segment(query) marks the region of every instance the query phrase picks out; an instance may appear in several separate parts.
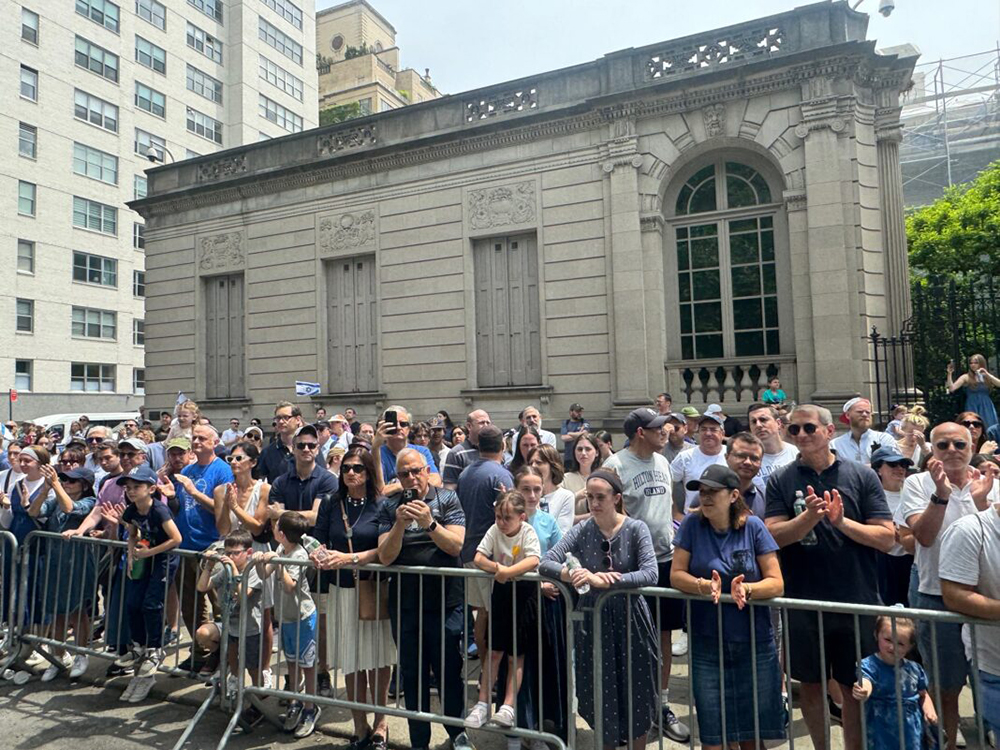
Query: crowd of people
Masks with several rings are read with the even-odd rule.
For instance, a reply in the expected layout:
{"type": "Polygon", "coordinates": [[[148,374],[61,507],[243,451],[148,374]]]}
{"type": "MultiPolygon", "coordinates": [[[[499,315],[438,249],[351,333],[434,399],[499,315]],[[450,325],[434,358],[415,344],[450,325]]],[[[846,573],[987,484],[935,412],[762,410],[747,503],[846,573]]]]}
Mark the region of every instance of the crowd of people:
{"type": "MultiPolygon", "coordinates": [[[[516,727],[568,734],[568,670],[575,669],[576,705],[604,748],[642,748],[653,731],[682,744],[691,732],[670,707],[673,660],[687,655],[700,744],[710,749],[783,740],[788,734],[790,675],[814,748],[827,748],[827,718],[842,723],[845,748],[861,750],[863,712],[869,748],[917,750],[930,735],[950,749],[964,746],[959,720],[959,694],[975,683],[977,709],[989,727],[1000,730],[1000,627],[978,626],[973,654],[967,626],[900,615],[879,618],[817,612],[824,603],[885,604],[1000,621],[1000,470],[983,416],[968,411],[931,429],[921,408],[900,411],[884,433],[872,427],[872,403],[857,397],[843,404],[841,436],[828,408],[788,404],[776,378],[744,415],[726,414],[719,405],[675,410],[669,393],[627,415],[622,426],[626,446],[614,452],[610,433],[593,430],[576,402],[558,432],[545,431],[540,410],[529,405],[506,433],[480,408],[456,425],[445,411],[417,424],[404,406],[389,406],[373,424],[360,423],[353,409],[308,421],[293,402],[276,404],[270,441],[258,421],[243,432],[235,417],[221,434],[189,400],[153,425],[130,419],[118,431],[84,422],[58,444],[18,425],[3,454],[9,468],[0,473],[0,525],[22,543],[38,528],[62,535],[30,578],[27,626],[56,640],[111,652],[107,677],[131,676],[121,698],[134,703],[146,700],[182,625],[193,641],[185,668],[207,677],[217,672],[225,633],[230,673],[235,676],[241,654],[253,685],[277,685],[271,655],[276,639],[286,662],[284,728],[301,739],[314,732],[322,710],[310,697],[333,695],[332,674],[343,674],[349,701],[378,707],[400,692],[407,710],[430,712],[432,685],[440,699],[452,748],[472,748],[468,729],[516,727]],[[128,542],[121,564],[108,574],[100,547],[72,542],[79,536],[128,542]],[[475,698],[467,702],[463,665],[472,657],[482,662],[475,698]],[[815,609],[754,606],[780,596],[818,602],[815,609]],[[375,563],[424,571],[383,575],[363,567],[375,563]],[[573,654],[567,653],[567,611],[570,606],[583,614],[573,620],[573,654]],[[242,639],[239,608],[223,603],[246,601],[242,639]],[[464,566],[490,576],[459,574],[464,566]]],[[[88,656],[55,650],[3,674],[16,684],[84,675],[88,656]]],[[[389,741],[386,714],[354,710],[350,750],[384,749],[389,741]]],[[[432,731],[426,721],[410,720],[410,747],[428,748],[432,731]]],[[[10,557],[2,574],[4,610],[16,591],[10,557]]],[[[252,705],[241,718],[251,728],[263,718],[252,705]]],[[[980,383],[974,372],[957,386],[980,383]]]]}

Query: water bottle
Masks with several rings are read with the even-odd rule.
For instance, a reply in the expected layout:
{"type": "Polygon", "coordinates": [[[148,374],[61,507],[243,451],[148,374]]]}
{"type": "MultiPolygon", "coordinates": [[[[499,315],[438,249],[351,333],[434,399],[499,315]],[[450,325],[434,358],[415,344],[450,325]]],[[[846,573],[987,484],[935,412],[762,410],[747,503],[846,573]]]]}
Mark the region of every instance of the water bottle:
{"type": "Polygon", "coordinates": [[[310,556],[322,546],[318,540],[309,535],[303,535],[300,541],[301,545],[310,556]]]}
{"type": "MultiPolygon", "coordinates": [[[[801,490],[797,490],[795,494],[795,500],[793,506],[794,513],[796,517],[803,513],[807,510],[804,494],[801,490]]],[[[800,543],[805,546],[815,546],[818,542],[814,527],[804,536],[800,543]]]]}
{"type": "MultiPolygon", "coordinates": [[[[571,553],[566,553],[566,567],[571,572],[582,567],[581,563],[576,556],[571,553]]],[[[582,585],[576,587],[576,591],[581,595],[588,594],[591,588],[589,583],[585,583],[582,585]]]]}

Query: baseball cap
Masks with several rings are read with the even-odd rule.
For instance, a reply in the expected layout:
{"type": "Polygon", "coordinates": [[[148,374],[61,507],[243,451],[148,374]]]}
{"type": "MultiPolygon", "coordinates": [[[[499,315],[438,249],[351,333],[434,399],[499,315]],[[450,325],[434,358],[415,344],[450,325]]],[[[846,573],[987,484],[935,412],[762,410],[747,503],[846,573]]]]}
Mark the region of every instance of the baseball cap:
{"type": "Polygon", "coordinates": [[[66,443],[64,447],[68,448],[72,446],[77,446],[81,448],[86,449],[86,443],[84,439],[77,437],[73,437],[66,443]]]}
{"type": "Polygon", "coordinates": [[[148,484],[155,486],[158,482],[157,474],[146,464],[142,464],[132,469],[128,474],[119,477],[116,481],[116,484],[123,486],[126,481],[130,480],[148,484]]]}
{"type": "Polygon", "coordinates": [[[310,434],[318,439],[318,434],[316,428],[311,424],[304,424],[296,430],[293,437],[298,437],[303,434],[310,434]]]}
{"type": "Polygon", "coordinates": [[[571,404],[569,408],[570,411],[583,411],[584,407],[580,404],[576,402],[572,404],[571,404]]]}
{"type": "Polygon", "coordinates": [[[704,414],[702,414],[698,420],[698,425],[705,421],[710,420],[720,425],[724,425],[725,421],[723,417],[717,412],[710,413],[706,411],[704,414]]]}
{"type": "Polygon", "coordinates": [[[146,443],[135,437],[131,437],[125,439],[119,440],[118,444],[119,448],[124,445],[127,445],[143,452],[148,455],[149,449],[146,443]]]}
{"type": "Polygon", "coordinates": [[[913,465],[913,461],[900,453],[897,449],[887,446],[881,446],[874,451],[871,456],[871,465],[874,467],[879,464],[885,463],[894,464],[902,463],[909,467],[913,465]]]}
{"type": "Polygon", "coordinates": [[[699,479],[689,481],[686,485],[686,490],[697,491],[704,487],[715,489],[740,489],[740,481],[738,475],[726,465],[714,464],[705,469],[699,479]]]}
{"type": "Polygon", "coordinates": [[[716,403],[712,403],[706,408],[704,414],[722,414],[722,407],[716,403]]]}
{"type": "Polygon", "coordinates": [[[182,436],[173,438],[166,442],[165,447],[168,451],[175,448],[178,448],[186,451],[191,449],[191,440],[182,436]]]}
{"type": "Polygon", "coordinates": [[[642,407],[632,411],[626,418],[623,425],[623,430],[628,438],[634,438],[639,428],[648,429],[656,429],[661,427],[665,424],[667,417],[648,407],[642,407]]]}
{"type": "Polygon", "coordinates": [[[443,419],[436,417],[431,421],[430,426],[431,430],[446,430],[446,425],[443,419]]]}
{"type": "Polygon", "coordinates": [[[675,412],[670,412],[665,415],[667,421],[675,420],[685,425],[687,424],[687,417],[683,413],[675,412]]]}
{"type": "Polygon", "coordinates": [[[349,424],[347,418],[342,414],[335,414],[334,416],[330,417],[328,421],[329,423],[338,422],[345,424],[349,424]]]}
{"type": "Polygon", "coordinates": [[[66,471],[59,471],[58,475],[60,479],[64,480],[68,479],[73,480],[79,480],[93,487],[94,481],[94,473],[89,469],[83,467],[79,467],[66,471]]]}
{"type": "Polygon", "coordinates": [[[700,412],[696,408],[692,406],[686,406],[681,409],[682,414],[689,419],[696,419],[700,416],[700,412]]]}

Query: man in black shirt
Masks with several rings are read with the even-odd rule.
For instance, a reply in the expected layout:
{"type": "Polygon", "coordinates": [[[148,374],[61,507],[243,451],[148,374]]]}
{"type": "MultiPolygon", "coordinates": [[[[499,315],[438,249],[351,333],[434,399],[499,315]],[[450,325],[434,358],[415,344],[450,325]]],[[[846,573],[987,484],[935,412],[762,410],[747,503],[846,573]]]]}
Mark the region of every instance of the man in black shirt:
{"type": "MultiPolygon", "coordinates": [[[[766,524],[780,547],[779,554],[787,597],[879,605],[877,585],[877,553],[888,551],[896,540],[890,512],[878,477],[868,466],[840,460],[829,448],[835,429],[829,409],[813,405],[800,405],[791,412],[788,433],[800,452],[798,459],[771,475],[766,487],[766,524]],[[806,509],[796,513],[796,493],[801,493],[806,509]]],[[[824,705],[826,679],[831,676],[842,686],[844,743],[846,750],[861,750],[860,704],[852,697],[851,687],[856,681],[854,617],[847,615],[824,615],[822,643],[819,634],[819,616],[813,611],[792,610],[788,613],[791,677],[800,681],[802,710],[815,750],[825,750],[824,705]],[[828,674],[822,674],[819,647],[824,649],[828,674]]],[[[874,652],[874,618],[860,616],[858,624],[862,655],[874,652]]]]}
{"type": "Polygon", "coordinates": [[[304,423],[301,411],[299,407],[287,401],[280,401],[276,406],[274,412],[275,440],[263,450],[255,472],[255,477],[265,479],[273,486],[276,479],[286,473],[293,468],[295,461],[291,451],[292,443],[296,432],[304,423]]]}
{"type": "MultiPolygon", "coordinates": [[[[392,581],[389,598],[390,615],[395,637],[399,649],[400,667],[405,706],[409,710],[430,711],[430,677],[432,670],[444,700],[444,715],[458,718],[463,715],[464,703],[461,643],[464,620],[462,579],[457,577],[402,575],[392,581]],[[445,599],[442,610],[442,591],[445,599]]],[[[379,522],[379,559],[382,564],[461,568],[458,556],[465,537],[465,516],[457,495],[452,490],[435,488],[429,484],[429,472],[424,455],[412,449],[404,449],[397,456],[397,473],[402,489],[387,496],[381,503],[379,522]]],[[[416,750],[430,747],[431,729],[427,722],[409,720],[410,746],[416,750]]],[[[448,725],[447,729],[454,750],[471,750],[471,744],[461,727],[448,725]]]]}

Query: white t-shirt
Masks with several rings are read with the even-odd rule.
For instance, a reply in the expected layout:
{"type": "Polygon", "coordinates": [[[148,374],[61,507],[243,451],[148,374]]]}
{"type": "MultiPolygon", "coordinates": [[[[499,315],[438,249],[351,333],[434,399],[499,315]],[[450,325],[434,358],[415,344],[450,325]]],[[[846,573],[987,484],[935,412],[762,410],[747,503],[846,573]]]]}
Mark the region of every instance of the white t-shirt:
{"type": "Polygon", "coordinates": [[[496,523],[489,528],[478,546],[477,551],[495,562],[506,567],[521,561],[528,557],[534,556],[540,559],[541,555],[541,548],[535,529],[526,521],[521,524],[521,529],[513,536],[508,536],[499,530],[496,523]]]}
{"type": "Polygon", "coordinates": [[[538,429],[540,443],[550,445],[554,447],[558,447],[555,434],[549,431],[542,429],[538,429]]]}
{"type": "MultiPolygon", "coordinates": [[[[902,502],[902,491],[890,491],[883,488],[884,494],[891,514],[896,518],[902,502]]],[[[893,546],[887,553],[892,556],[903,556],[908,554],[901,544],[897,542],[893,546]]]]}
{"type": "MultiPolygon", "coordinates": [[[[676,457],[670,467],[674,481],[685,485],[689,481],[700,479],[702,474],[707,467],[717,464],[726,466],[726,449],[723,445],[721,452],[715,455],[706,455],[699,447],[683,452],[676,457]]],[[[690,490],[685,488],[685,499],[684,512],[688,513],[692,504],[698,500],[698,491],[690,490]]]]}
{"type": "Polygon", "coordinates": [[[552,493],[543,496],[539,504],[540,509],[547,512],[554,517],[562,533],[566,534],[573,525],[575,514],[575,493],[563,487],[557,487],[552,493]]]}
{"type": "Polygon", "coordinates": [[[753,481],[759,493],[764,493],[769,477],[779,469],[793,462],[797,457],[799,453],[798,449],[793,445],[786,442],[782,442],[782,449],[778,452],[773,454],[763,453],[760,471],[753,481]]]}
{"type": "Polygon", "coordinates": [[[244,435],[243,431],[230,429],[226,429],[222,434],[220,438],[221,442],[226,446],[236,442],[244,435]]]}
{"type": "MultiPolygon", "coordinates": [[[[1000,600],[1000,506],[994,506],[984,511],[958,519],[942,536],[942,552],[940,574],[942,579],[975,587],[978,593],[995,600],[1000,600]]],[[[1000,676],[1000,627],[976,626],[978,667],[983,671],[995,676],[1000,676]]],[[[963,626],[963,632],[967,653],[971,657],[971,639],[968,634],[969,626],[963,626]]]]}
{"type": "MultiPolygon", "coordinates": [[[[940,596],[939,563],[942,536],[949,526],[964,516],[975,514],[978,510],[971,496],[971,482],[967,482],[964,487],[952,489],[939,533],[930,547],[925,547],[917,541],[915,551],[915,563],[918,568],[920,593],[940,596]]],[[[930,497],[935,491],[935,485],[929,472],[923,472],[906,478],[903,489],[901,504],[895,518],[896,524],[909,528],[908,519],[923,512],[930,503],[930,497]]],[[[996,502],[1000,497],[997,480],[994,480],[994,485],[988,497],[991,502],[996,502]]]]}
{"type": "Polygon", "coordinates": [[[672,483],[670,464],[661,453],[653,453],[649,459],[641,459],[629,449],[624,449],[607,458],[603,466],[615,470],[623,483],[623,504],[628,515],[646,523],[651,535],[657,562],[664,563],[672,559],[673,521],[672,483]]]}

